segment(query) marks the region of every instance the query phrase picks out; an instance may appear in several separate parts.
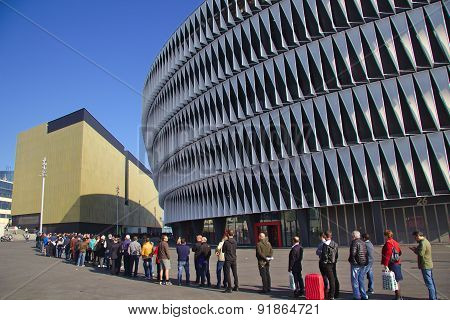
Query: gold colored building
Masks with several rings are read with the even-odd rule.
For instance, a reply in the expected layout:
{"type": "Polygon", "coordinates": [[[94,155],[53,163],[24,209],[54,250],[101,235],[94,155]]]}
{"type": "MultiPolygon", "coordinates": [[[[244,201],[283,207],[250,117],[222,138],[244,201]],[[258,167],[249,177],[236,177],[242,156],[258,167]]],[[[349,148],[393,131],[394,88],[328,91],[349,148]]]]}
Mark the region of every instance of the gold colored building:
{"type": "Polygon", "coordinates": [[[50,122],[35,127],[18,135],[15,169],[15,178],[12,209],[13,225],[31,228],[38,228],[40,218],[42,179],[40,175],[43,157],[47,158],[47,175],[46,179],[43,221],[43,229],[47,232],[115,232],[117,221],[121,233],[145,233],[160,234],[162,211],[158,203],[158,193],[147,169],[84,108],[75,112],[50,122]],[[118,185],[120,195],[116,194],[118,185]]]}

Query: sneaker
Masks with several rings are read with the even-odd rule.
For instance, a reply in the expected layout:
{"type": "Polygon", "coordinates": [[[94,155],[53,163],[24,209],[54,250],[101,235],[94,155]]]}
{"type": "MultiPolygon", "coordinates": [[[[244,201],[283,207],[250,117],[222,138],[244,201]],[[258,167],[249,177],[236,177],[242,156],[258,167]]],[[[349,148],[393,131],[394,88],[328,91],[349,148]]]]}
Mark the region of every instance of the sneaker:
{"type": "Polygon", "coordinates": [[[235,287],[231,290],[238,292],[239,290],[239,288],[237,287],[235,287]]]}
{"type": "Polygon", "coordinates": [[[374,294],[375,293],[374,290],[368,290],[367,293],[370,294],[374,294]]]}
{"type": "Polygon", "coordinates": [[[98,265],[98,268],[102,267],[100,266],[102,265],[98,265]]]}
{"type": "Polygon", "coordinates": [[[169,281],[165,283],[165,285],[170,286],[173,284],[169,281]]]}

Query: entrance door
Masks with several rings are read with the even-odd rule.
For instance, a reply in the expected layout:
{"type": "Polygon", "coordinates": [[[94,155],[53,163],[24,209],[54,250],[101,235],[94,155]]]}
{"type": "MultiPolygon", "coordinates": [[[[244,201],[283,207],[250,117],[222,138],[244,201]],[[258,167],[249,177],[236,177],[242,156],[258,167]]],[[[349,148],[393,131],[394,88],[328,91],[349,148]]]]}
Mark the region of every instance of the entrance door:
{"type": "Polygon", "coordinates": [[[273,247],[282,247],[281,232],[281,222],[279,221],[273,221],[271,222],[267,222],[255,223],[254,228],[255,239],[255,243],[259,242],[258,237],[260,233],[265,233],[273,247]]]}

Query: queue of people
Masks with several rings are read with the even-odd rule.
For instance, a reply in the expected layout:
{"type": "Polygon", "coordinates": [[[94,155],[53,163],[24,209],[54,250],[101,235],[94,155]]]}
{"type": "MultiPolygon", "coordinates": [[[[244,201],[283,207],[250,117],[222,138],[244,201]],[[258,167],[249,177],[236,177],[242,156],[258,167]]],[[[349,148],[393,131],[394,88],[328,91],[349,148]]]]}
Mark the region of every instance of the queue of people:
{"type": "MultiPolygon", "coordinates": [[[[145,280],[158,281],[160,285],[170,285],[171,257],[167,235],[163,235],[157,245],[148,238],[141,238],[126,236],[122,239],[114,235],[64,234],[49,234],[37,235],[36,246],[44,255],[57,258],[63,258],[83,268],[87,263],[109,271],[113,275],[119,275],[122,269],[125,277],[137,277],[141,259],[143,267],[145,280]],[[153,263],[156,267],[156,275],[154,272],[153,263]]],[[[353,299],[367,300],[374,292],[374,248],[368,233],[362,234],[356,230],[351,233],[352,240],[350,245],[348,261],[349,265],[353,299]],[[368,283],[366,290],[366,278],[368,283]]],[[[190,261],[190,252],[194,253],[194,264],[196,275],[194,284],[199,287],[212,287],[210,272],[210,262],[212,250],[206,237],[198,235],[194,244],[189,248],[185,238],[179,237],[176,244],[177,262],[177,285],[182,286],[184,273],[184,285],[191,286],[190,261]]],[[[228,230],[218,244],[214,251],[216,258],[216,289],[224,289],[224,294],[239,290],[239,283],[237,259],[237,243],[234,237],[234,230],[228,230]]],[[[319,261],[318,269],[323,278],[325,298],[331,300],[339,298],[340,288],[337,272],[337,264],[339,260],[339,246],[333,239],[331,230],[320,234],[320,242],[316,251],[319,261]]],[[[395,299],[402,299],[399,283],[403,280],[401,261],[402,251],[391,230],[385,230],[385,241],[381,255],[381,264],[384,270],[394,273],[396,284],[395,299]]],[[[409,247],[418,257],[418,265],[429,293],[429,299],[437,299],[437,292],[432,273],[433,266],[430,243],[421,232],[415,231],[413,235],[418,243],[418,247],[409,247]]],[[[291,286],[295,298],[305,295],[305,286],[302,275],[303,248],[299,237],[295,236],[292,240],[287,269],[292,279],[291,286]]],[[[256,257],[258,270],[261,278],[262,286],[260,293],[266,294],[271,292],[270,264],[273,259],[273,249],[265,233],[259,233],[256,248],[256,257]]]]}

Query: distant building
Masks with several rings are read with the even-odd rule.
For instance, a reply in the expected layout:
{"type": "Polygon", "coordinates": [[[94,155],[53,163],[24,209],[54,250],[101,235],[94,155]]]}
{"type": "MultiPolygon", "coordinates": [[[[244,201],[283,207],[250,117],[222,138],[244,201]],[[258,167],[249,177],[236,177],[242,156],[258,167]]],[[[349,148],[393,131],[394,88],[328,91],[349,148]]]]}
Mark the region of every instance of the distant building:
{"type": "Polygon", "coordinates": [[[6,225],[11,224],[11,209],[13,186],[13,178],[14,174],[13,171],[0,171],[0,235],[6,225]]]}
{"type": "Polygon", "coordinates": [[[158,194],[155,188],[148,169],[141,163],[84,108],[58,119],[40,125],[18,135],[15,170],[15,181],[12,210],[13,225],[34,229],[39,227],[41,202],[42,179],[40,175],[43,157],[47,159],[47,174],[45,188],[43,227],[45,232],[85,232],[94,233],[115,232],[117,220],[121,233],[128,232],[132,233],[145,232],[157,234],[161,233],[161,219],[162,211],[158,204],[158,194]],[[119,196],[115,195],[117,186],[119,186],[119,196]]]}

